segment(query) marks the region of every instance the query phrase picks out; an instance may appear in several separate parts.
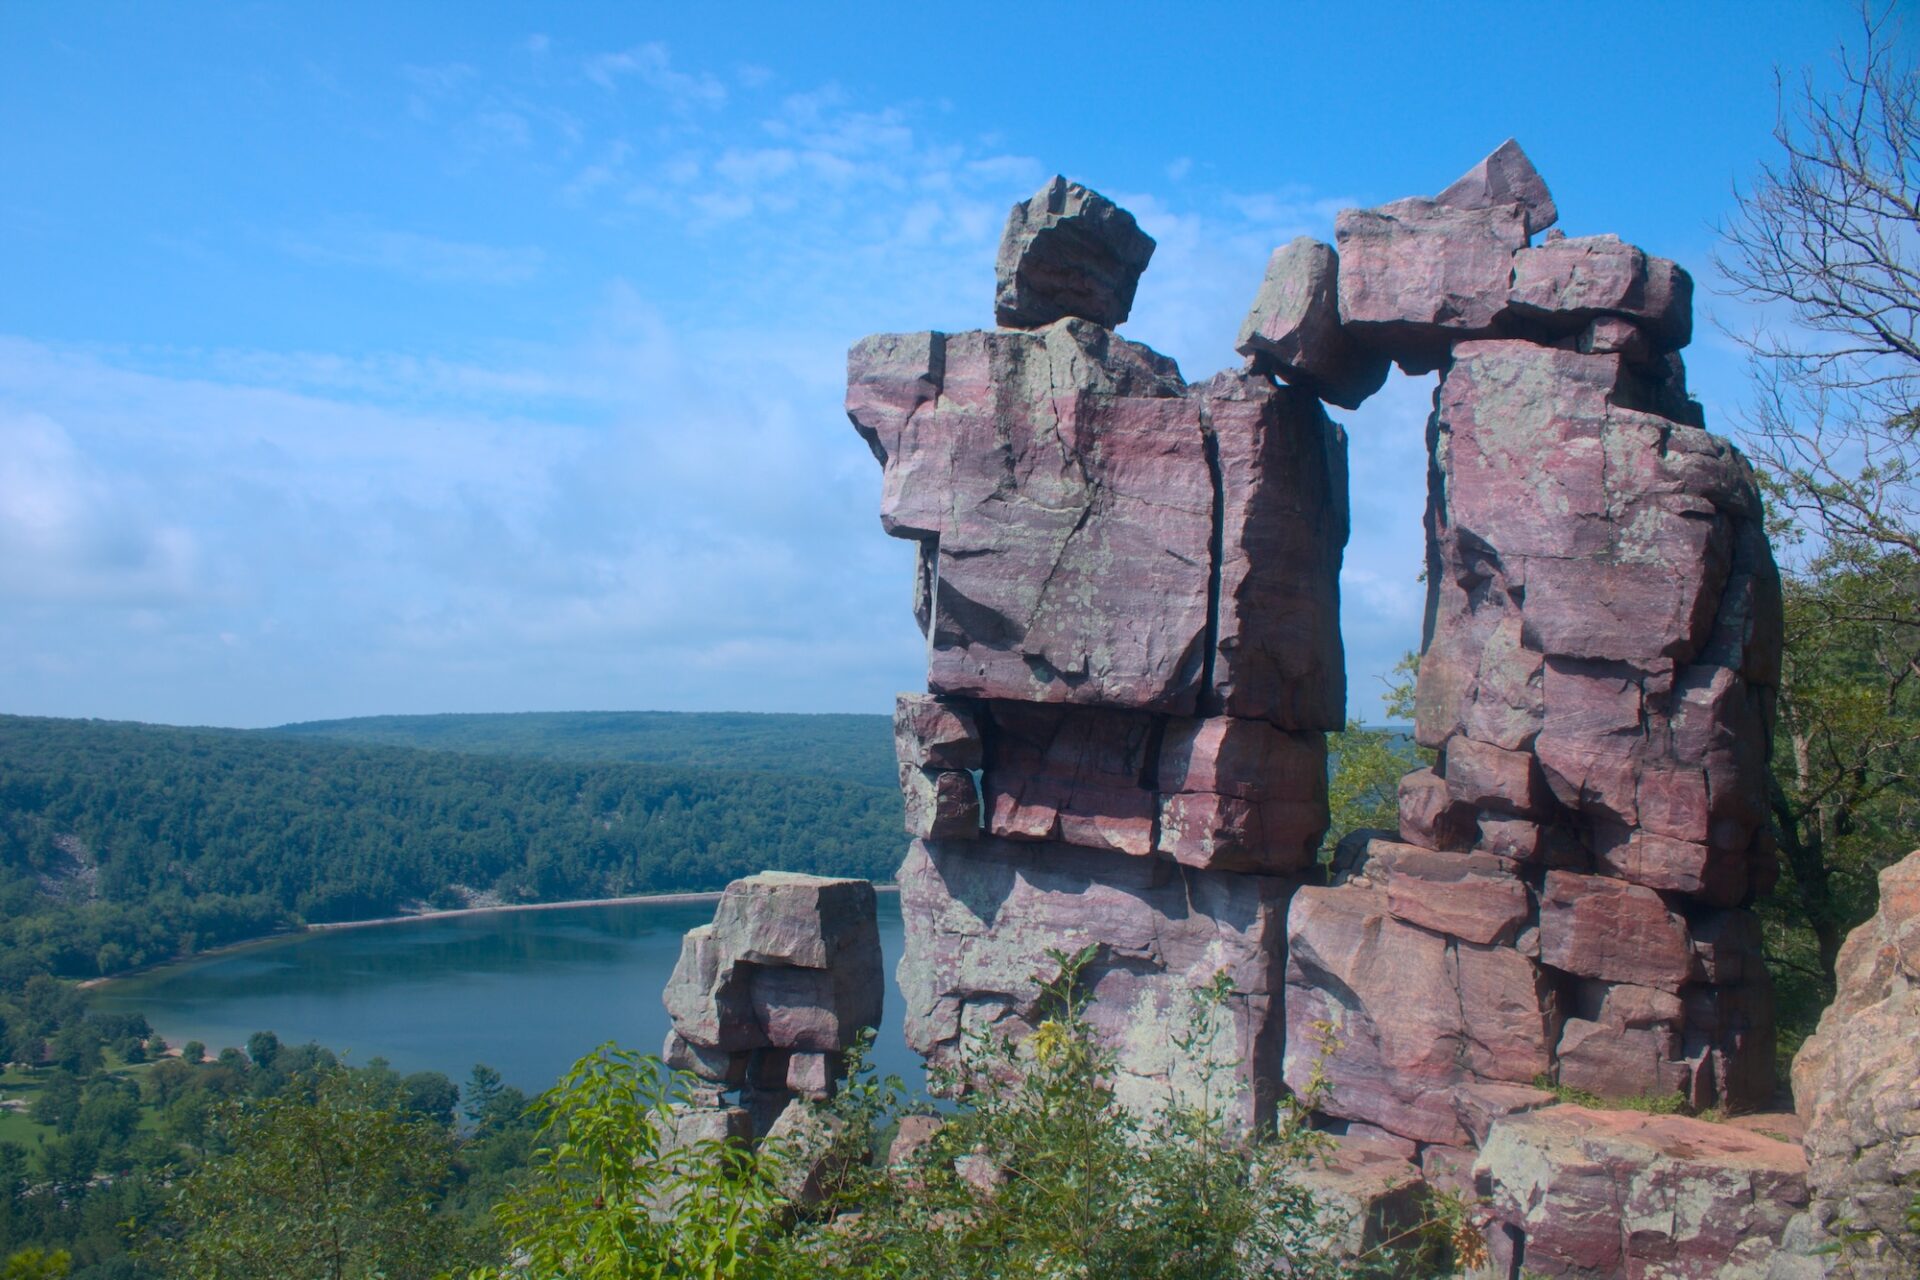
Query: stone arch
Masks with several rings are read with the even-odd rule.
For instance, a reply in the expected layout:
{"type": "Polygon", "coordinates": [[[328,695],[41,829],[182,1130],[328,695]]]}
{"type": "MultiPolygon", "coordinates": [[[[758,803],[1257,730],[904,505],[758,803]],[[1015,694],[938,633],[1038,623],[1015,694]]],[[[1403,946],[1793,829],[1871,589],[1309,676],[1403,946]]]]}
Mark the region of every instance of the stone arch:
{"type": "Polygon", "coordinates": [[[1189,386],[1167,359],[1116,334],[1153,247],[1124,209],[1060,177],[1014,209],[1000,250],[996,330],[869,337],[850,352],[847,412],[883,467],[882,525],[920,543],[929,691],[901,696],[895,721],[913,850],[901,872],[909,951],[900,971],[910,1041],[937,1062],[980,1026],[1023,1032],[1048,947],[1094,944],[1092,1020],[1115,1046],[1123,1093],[1181,1088],[1184,1068],[1153,1029],[1174,1019],[1186,992],[1224,968],[1240,992],[1223,1036],[1242,1064],[1240,1116],[1259,1121],[1283,1080],[1299,1088],[1317,1061],[1333,1085],[1330,1120],[1449,1152],[1478,1144],[1495,1116],[1541,1102],[1540,1074],[1606,1094],[1680,1090],[1697,1103],[1755,1104],[1772,1092],[1771,1003],[1749,902],[1774,872],[1760,807],[1779,643],[1778,585],[1745,460],[1704,428],[1678,353],[1691,334],[1691,283],[1682,269],[1611,237],[1546,238],[1558,214],[1544,181],[1510,140],[1442,193],[1340,214],[1333,247],[1302,238],[1275,251],[1239,341],[1247,366],[1189,386]],[[1337,579],[1347,532],[1346,438],[1322,406],[1358,407],[1394,365],[1440,377],[1430,429],[1429,620],[1419,683],[1419,737],[1440,759],[1402,782],[1399,829],[1344,844],[1330,881],[1313,858],[1326,824],[1325,737],[1345,716],[1337,579]],[[1309,1029],[1336,1027],[1330,1054],[1309,1029]]]}

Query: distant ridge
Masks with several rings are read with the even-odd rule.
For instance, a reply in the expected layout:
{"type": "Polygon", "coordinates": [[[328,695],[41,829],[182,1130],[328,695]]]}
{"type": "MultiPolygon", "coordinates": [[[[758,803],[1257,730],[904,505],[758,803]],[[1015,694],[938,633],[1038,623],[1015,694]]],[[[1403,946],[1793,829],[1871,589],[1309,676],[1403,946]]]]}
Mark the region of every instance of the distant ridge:
{"type": "Polygon", "coordinates": [[[293,723],[255,732],[356,743],[567,761],[647,763],[837,778],[891,788],[897,785],[889,716],[880,714],[622,711],[389,715],[293,723]]]}

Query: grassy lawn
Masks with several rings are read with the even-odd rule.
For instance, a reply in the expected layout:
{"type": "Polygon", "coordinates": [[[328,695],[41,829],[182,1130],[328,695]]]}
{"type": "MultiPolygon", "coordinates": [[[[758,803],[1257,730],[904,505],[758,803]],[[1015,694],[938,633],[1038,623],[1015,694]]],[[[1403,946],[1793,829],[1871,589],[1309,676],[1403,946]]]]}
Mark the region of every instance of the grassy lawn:
{"type": "MultiPolygon", "coordinates": [[[[50,1069],[32,1070],[13,1067],[0,1072],[0,1099],[9,1102],[17,1100],[31,1105],[53,1073],[50,1069]]],[[[35,1123],[26,1113],[9,1108],[0,1108],[0,1142],[10,1142],[32,1149],[41,1139],[56,1136],[53,1128],[35,1123]]],[[[152,1064],[126,1065],[110,1058],[105,1072],[139,1083],[152,1064]]],[[[139,1128],[144,1131],[158,1128],[158,1114],[152,1107],[142,1105],[139,1128]]]]}
{"type": "MultiPolygon", "coordinates": [[[[35,1124],[25,1113],[8,1108],[0,1110],[0,1142],[12,1142],[31,1149],[42,1137],[52,1137],[54,1132],[51,1128],[35,1124]]],[[[31,1104],[40,1091],[45,1074],[14,1068],[0,1073],[0,1099],[10,1102],[18,1100],[31,1104]]]]}

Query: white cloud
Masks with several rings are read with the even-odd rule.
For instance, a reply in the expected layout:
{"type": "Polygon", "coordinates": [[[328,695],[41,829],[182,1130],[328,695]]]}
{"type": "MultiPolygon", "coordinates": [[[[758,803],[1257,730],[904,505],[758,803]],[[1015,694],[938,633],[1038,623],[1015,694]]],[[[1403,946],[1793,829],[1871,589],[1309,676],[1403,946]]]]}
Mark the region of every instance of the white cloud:
{"type": "Polygon", "coordinates": [[[0,409],[0,597],[20,606],[53,604],[75,606],[159,606],[190,599],[195,592],[195,542],[188,530],[156,513],[156,497],[140,477],[116,473],[80,449],[66,430],[46,415],[0,409]]]}
{"type": "Polygon", "coordinates": [[[727,89],[719,78],[707,73],[690,74],[674,69],[667,46],[658,42],[649,42],[615,53],[599,55],[588,59],[582,70],[588,78],[609,91],[616,89],[621,78],[633,77],[666,98],[670,107],[678,111],[718,108],[727,102],[727,89]]]}

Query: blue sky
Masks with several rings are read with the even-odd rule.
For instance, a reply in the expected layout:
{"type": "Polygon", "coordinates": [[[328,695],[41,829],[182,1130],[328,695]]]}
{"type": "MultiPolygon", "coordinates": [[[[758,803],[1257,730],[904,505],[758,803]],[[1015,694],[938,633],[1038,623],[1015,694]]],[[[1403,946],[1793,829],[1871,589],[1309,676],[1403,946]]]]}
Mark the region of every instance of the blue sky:
{"type": "MultiPolygon", "coordinates": [[[[840,412],[845,347],[870,331],[990,324],[993,250],[1007,207],[1059,170],[1122,201],[1161,243],[1125,332],[1174,356],[1192,379],[1234,362],[1230,344],[1272,246],[1303,232],[1330,239],[1336,209],[1436,191],[1508,135],[1517,135],[1549,181],[1569,235],[1614,231],[1695,271],[1705,310],[1744,324],[1736,306],[1710,293],[1713,226],[1771,146],[1775,68],[1824,67],[1858,22],[1848,3],[974,5],[612,4],[69,4],[0,0],[0,711],[239,725],[384,712],[621,708],[880,711],[924,675],[910,608],[910,551],[878,531],[878,470],[840,412]]],[[[1354,713],[1376,715],[1377,674],[1418,641],[1422,425],[1431,380],[1400,379],[1352,415],[1356,522],[1343,588],[1354,713]]],[[[1734,430],[1744,384],[1732,346],[1706,323],[1687,358],[1714,427],[1734,430]]]]}

